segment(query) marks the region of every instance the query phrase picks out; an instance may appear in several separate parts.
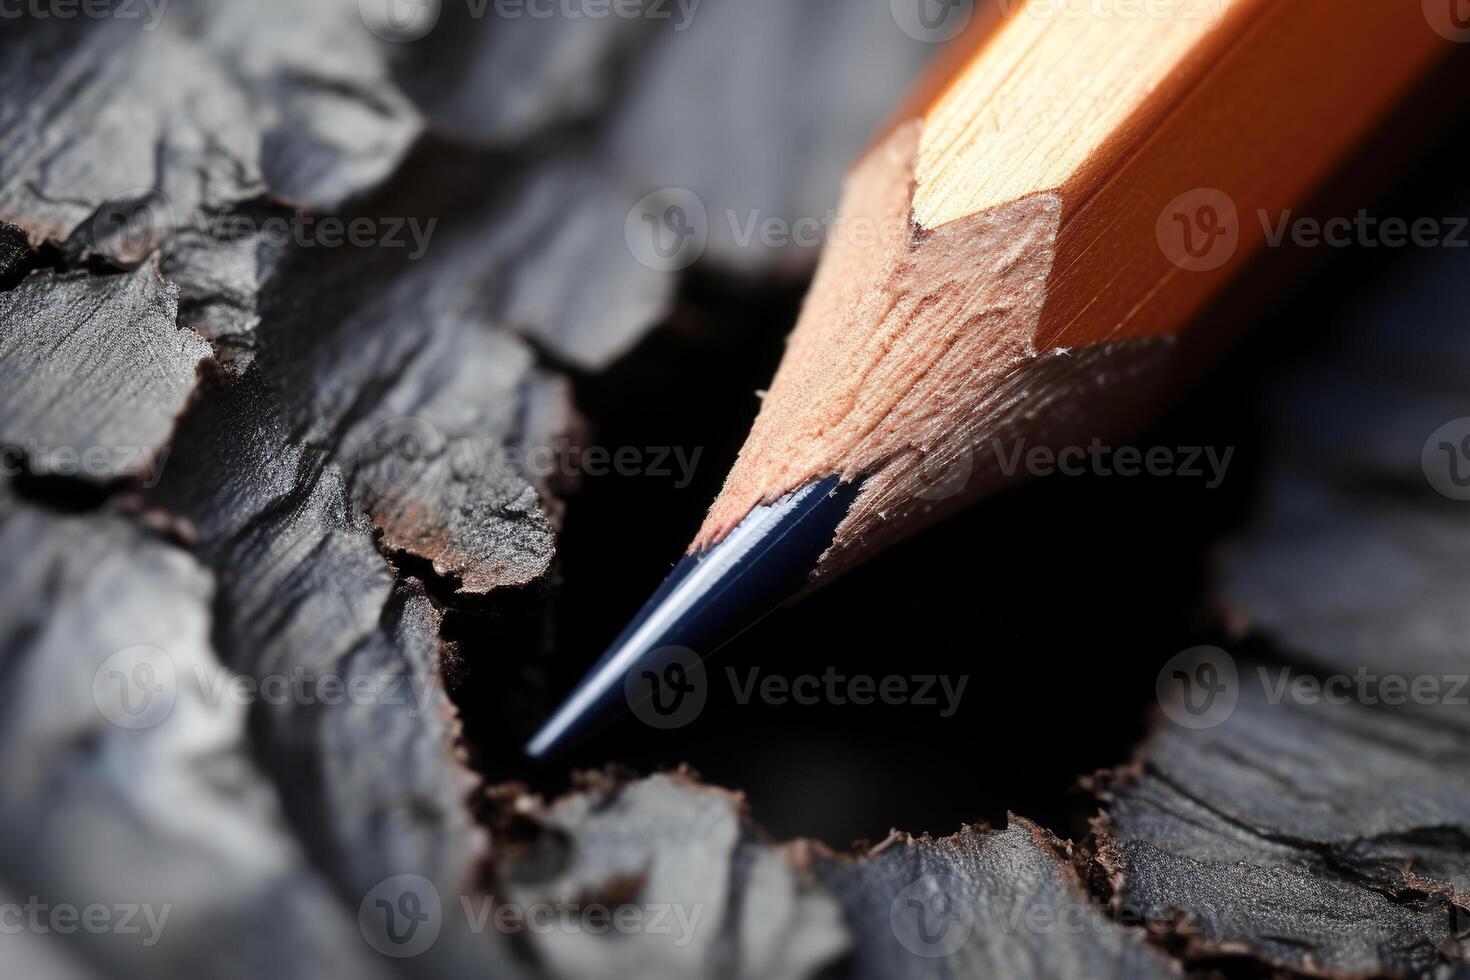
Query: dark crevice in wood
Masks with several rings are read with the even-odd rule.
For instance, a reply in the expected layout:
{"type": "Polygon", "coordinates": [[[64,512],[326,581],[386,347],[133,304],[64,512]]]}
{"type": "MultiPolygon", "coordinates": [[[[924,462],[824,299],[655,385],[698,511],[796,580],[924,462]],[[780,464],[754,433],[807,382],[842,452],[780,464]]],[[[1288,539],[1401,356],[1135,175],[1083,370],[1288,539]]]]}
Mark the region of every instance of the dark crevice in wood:
{"type": "Polygon", "coordinates": [[[72,254],[59,243],[47,241],[37,246],[31,245],[24,230],[0,219],[0,292],[8,291],[33,272],[47,270],[60,274],[75,271],[82,271],[101,276],[119,275],[129,271],[106,261],[102,256],[81,257],[72,254]]]}
{"type": "MultiPolygon", "coordinates": [[[[133,482],[125,479],[102,482],[94,482],[69,476],[39,475],[26,468],[11,478],[11,487],[20,498],[48,510],[61,514],[78,514],[99,511],[120,495],[133,489],[133,482]]],[[[2,447],[0,453],[24,452],[22,447],[2,447]]]]}

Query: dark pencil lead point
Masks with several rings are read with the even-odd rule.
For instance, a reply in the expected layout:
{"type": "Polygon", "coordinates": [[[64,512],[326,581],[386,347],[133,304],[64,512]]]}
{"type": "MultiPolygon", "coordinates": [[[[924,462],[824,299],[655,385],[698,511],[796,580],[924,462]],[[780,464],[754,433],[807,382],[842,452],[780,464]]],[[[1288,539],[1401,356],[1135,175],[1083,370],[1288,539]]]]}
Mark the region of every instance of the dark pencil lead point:
{"type": "Polygon", "coordinates": [[[559,749],[638,696],[631,681],[647,673],[685,666],[680,658],[666,655],[670,647],[711,653],[744,628],[804,586],[856,496],[862,481],[843,483],[835,475],[808,484],[768,505],[758,506],[723,539],[704,552],[685,556],[547,723],[526,746],[527,755],[538,758],[559,749]]]}

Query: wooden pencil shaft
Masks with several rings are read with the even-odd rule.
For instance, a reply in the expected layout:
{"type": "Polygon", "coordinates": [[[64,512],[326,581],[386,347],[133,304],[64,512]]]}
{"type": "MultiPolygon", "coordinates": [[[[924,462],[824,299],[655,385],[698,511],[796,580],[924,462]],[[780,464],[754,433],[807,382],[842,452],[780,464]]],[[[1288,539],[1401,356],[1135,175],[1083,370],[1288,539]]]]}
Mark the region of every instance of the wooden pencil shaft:
{"type": "Polygon", "coordinates": [[[1452,45],[1432,29],[1418,3],[1364,3],[1349,10],[1329,0],[1236,0],[1169,6],[1172,16],[1081,17],[1048,0],[1014,0],[991,18],[952,77],[930,85],[869,149],[848,178],[840,213],[847,224],[902,230],[878,242],[831,240],[784,359],[747,442],[693,547],[716,542],[750,510],[821,476],[870,477],[823,564],[852,560],[995,485],[997,473],[982,444],[1001,433],[1054,442],[1083,437],[1101,414],[1127,414],[1123,401],[1168,368],[1170,339],[1266,240],[1255,211],[1288,208],[1306,198],[1419,75],[1452,45]],[[962,467],[961,491],[936,493],[933,474],[952,475],[962,467]]]}

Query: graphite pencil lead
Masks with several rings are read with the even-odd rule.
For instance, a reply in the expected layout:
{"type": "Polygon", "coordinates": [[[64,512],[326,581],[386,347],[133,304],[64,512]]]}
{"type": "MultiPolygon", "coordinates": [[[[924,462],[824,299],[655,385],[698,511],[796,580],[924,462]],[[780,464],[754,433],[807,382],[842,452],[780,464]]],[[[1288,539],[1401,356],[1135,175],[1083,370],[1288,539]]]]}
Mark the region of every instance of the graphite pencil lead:
{"type": "Polygon", "coordinates": [[[570,743],[638,697],[630,680],[649,672],[685,666],[677,651],[708,655],[806,584],[822,553],[828,549],[862,482],[843,483],[834,475],[807,484],[770,504],[757,507],[726,536],[707,550],[684,557],[572,693],[524,749],[529,756],[542,757],[570,743]]]}

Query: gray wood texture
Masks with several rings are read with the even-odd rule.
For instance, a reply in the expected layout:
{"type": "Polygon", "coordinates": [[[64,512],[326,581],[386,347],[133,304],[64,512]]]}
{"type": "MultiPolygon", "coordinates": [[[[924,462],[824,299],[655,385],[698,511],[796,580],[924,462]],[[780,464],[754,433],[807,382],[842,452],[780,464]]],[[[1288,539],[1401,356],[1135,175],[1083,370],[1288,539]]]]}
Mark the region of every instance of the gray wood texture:
{"type": "MultiPolygon", "coordinates": [[[[555,586],[556,533],[572,478],[525,465],[523,451],[576,439],[590,423],[574,408],[575,379],[604,370],[672,312],[682,275],[642,265],[623,239],[631,208],[649,192],[685,188],[707,208],[701,272],[756,289],[808,275],[816,249],[740,238],[751,219],[821,215],[834,203],[842,169],[931,51],[899,32],[885,3],[704,0],[685,24],[674,18],[472,17],[470,5],[445,2],[437,28],[412,44],[381,41],[353,2],[174,0],[153,26],[120,17],[7,25],[0,47],[0,442],[32,471],[0,479],[0,548],[18,557],[0,589],[0,901],[168,907],[156,944],[132,933],[6,933],[0,947],[16,975],[179,977],[1151,977],[1227,968],[1249,974],[1462,976],[1470,889],[1470,792],[1464,710],[1274,707],[1246,682],[1232,717],[1208,731],[1160,724],[1135,761],[1098,779],[1093,836],[1073,844],[1022,817],[934,840],[902,834],[855,856],[767,838],[739,795],[681,773],[580,776],[567,796],[546,802],[514,784],[481,785],[444,682],[455,652],[441,633],[448,602],[544,613],[555,586]],[[571,908],[637,916],[629,930],[535,929],[515,916],[571,908]],[[328,245],[323,220],[367,221],[369,245],[328,245]],[[107,462],[37,484],[42,469],[91,448],[107,462]]],[[[1318,673],[1380,656],[1385,670],[1464,671],[1464,513],[1429,495],[1404,435],[1465,414],[1462,378],[1470,356],[1452,321],[1409,342],[1380,308],[1355,315],[1340,357],[1282,378],[1273,417],[1282,437],[1259,523],[1223,567],[1221,599],[1250,623],[1263,665],[1318,673]],[[1324,431],[1312,401],[1346,384],[1356,411],[1324,431]]],[[[1431,281],[1404,284],[1424,319],[1457,306],[1451,255],[1431,281]]]]}

